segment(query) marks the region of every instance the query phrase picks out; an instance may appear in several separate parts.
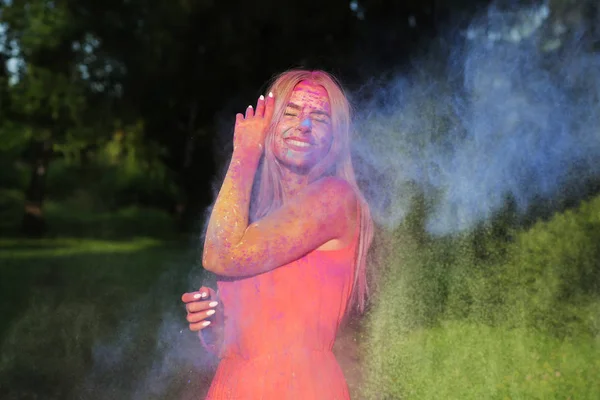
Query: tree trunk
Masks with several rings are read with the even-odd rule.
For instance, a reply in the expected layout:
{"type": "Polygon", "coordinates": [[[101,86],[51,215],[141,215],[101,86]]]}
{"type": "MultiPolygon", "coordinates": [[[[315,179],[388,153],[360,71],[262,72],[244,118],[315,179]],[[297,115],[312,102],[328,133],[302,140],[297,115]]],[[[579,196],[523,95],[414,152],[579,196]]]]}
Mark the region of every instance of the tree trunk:
{"type": "Polygon", "coordinates": [[[46,186],[47,172],[52,152],[52,144],[50,140],[44,140],[42,141],[34,141],[32,145],[32,156],[33,160],[32,165],[32,173],[30,183],[26,193],[24,214],[22,222],[22,231],[25,235],[37,237],[44,235],[47,228],[45,219],[43,213],[43,206],[46,190],[46,186]]]}

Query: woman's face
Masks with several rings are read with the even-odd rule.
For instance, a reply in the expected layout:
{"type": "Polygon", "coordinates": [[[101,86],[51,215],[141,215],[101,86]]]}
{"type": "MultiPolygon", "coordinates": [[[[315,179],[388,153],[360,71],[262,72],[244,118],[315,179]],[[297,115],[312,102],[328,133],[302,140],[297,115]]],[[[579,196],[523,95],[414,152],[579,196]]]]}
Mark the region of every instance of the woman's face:
{"type": "Polygon", "coordinates": [[[287,104],[282,118],[275,128],[274,137],[274,154],[280,163],[295,170],[306,173],[320,160],[328,153],[333,137],[331,122],[331,109],[328,94],[324,87],[307,81],[303,81],[296,85],[287,104]]]}

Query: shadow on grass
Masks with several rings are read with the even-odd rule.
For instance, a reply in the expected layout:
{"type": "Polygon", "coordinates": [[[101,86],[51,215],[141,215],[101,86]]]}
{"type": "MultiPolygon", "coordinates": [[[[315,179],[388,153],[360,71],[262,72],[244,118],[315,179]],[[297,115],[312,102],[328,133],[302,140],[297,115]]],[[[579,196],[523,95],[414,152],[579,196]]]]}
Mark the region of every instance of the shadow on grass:
{"type": "Polygon", "coordinates": [[[201,268],[195,265],[196,252],[185,245],[144,238],[117,241],[62,238],[36,241],[13,239],[0,240],[0,311],[3,317],[0,321],[0,399],[67,399],[71,398],[106,399],[164,398],[167,392],[178,398],[200,397],[210,382],[214,360],[207,356],[196,337],[187,330],[184,310],[180,302],[181,292],[200,286],[203,278],[201,268]]]}

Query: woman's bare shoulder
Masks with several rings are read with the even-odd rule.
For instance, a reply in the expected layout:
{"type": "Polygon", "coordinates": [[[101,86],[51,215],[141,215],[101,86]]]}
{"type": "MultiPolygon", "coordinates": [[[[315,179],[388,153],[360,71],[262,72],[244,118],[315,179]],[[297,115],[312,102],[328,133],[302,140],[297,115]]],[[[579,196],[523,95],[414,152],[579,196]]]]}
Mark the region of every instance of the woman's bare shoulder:
{"type": "Polygon", "coordinates": [[[344,179],[340,177],[331,176],[327,176],[320,179],[312,183],[309,187],[311,187],[316,191],[323,192],[327,194],[334,194],[339,196],[341,200],[347,198],[352,200],[356,200],[357,195],[355,189],[349,182],[344,179]]]}
{"type": "Polygon", "coordinates": [[[346,212],[346,216],[349,221],[355,221],[358,214],[358,194],[356,190],[349,182],[342,178],[330,176],[329,177],[325,177],[313,183],[313,194],[321,198],[323,202],[326,202],[329,207],[334,207],[334,204],[344,207],[346,212]]]}

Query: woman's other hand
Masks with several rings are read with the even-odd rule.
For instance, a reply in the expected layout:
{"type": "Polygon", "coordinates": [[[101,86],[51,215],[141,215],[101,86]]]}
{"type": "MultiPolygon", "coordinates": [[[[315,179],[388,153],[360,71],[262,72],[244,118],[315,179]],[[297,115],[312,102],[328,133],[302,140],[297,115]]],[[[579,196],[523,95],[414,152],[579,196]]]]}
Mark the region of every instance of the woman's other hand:
{"type": "Polygon", "coordinates": [[[223,342],[223,332],[224,324],[223,309],[218,299],[217,293],[212,289],[208,287],[202,287],[198,292],[183,293],[182,300],[186,306],[187,318],[190,331],[198,331],[198,336],[204,348],[214,355],[218,355],[223,342]],[[209,330],[204,328],[210,327],[209,330]]]}
{"type": "Polygon", "coordinates": [[[183,293],[182,300],[185,303],[187,314],[186,318],[189,324],[189,329],[192,331],[199,331],[211,325],[217,318],[213,317],[217,312],[217,308],[219,304],[216,293],[212,288],[202,287],[198,292],[183,293]]]}
{"type": "Polygon", "coordinates": [[[256,109],[253,108],[252,105],[248,106],[244,114],[240,113],[236,114],[234,134],[234,149],[251,150],[258,150],[263,151],[266,134],[273,115],[274,107],[274,101],[273,94],[270,92],[266,99],[261,95],[257,102],[256,109]]]}

